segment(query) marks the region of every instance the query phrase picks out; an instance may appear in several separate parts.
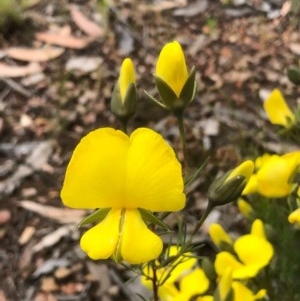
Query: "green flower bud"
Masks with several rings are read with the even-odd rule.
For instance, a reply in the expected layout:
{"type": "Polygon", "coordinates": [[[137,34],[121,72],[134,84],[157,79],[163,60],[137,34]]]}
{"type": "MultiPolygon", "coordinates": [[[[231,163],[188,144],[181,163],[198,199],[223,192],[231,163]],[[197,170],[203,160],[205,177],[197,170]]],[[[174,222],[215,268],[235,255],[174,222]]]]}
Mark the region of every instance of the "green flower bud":
{"type": "Polygon", "coordinates": [[[234,201],[240,196],[251,176],[253,172],[254,168],[254,164],[251,160],[247,160],[230,172],[228,172],[219,178],[214,181],[209,188],[208,193],[209,202],[210,202],[212,206],[217,206],[226,204],[234,201]]]}
{"type": "Polygon", "coordinates": [[[135,74],[133,65],[132,61],[127,57],[123,62],[121,67],[119,79],[113,90],[111,101],[111,109],[114,115],[118,118],[123,122],[127,122],[136,112],[137,98],[137,92],[135,84],[135,74]]]}

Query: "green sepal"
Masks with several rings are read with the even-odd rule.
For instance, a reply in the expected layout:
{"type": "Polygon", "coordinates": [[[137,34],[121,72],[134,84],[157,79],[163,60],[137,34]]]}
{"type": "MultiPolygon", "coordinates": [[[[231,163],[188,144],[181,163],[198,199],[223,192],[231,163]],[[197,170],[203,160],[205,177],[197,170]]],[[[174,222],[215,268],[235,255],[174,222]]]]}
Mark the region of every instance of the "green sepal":
{"type": "Polygon", "coordinates": [[[169,232],[171,231],[167,225],[153,214],[151,211],[144,209],[140,208],[138,209],[143,219],[144,220],[156,225],[160,227],[169,232]]]}
{"type": "Polygon", "coordinates": [[[80,221],[80,224],[79,222],[78,227],[80,227],[84,225],[96,222],[98,223],[102,221],[106,216],[111,209],[112,208],[101,208],[103,209],[99,209],[94,212],[80,221]]]}
{"type": "Polygon", "coordinates": [[[209,280],[215,282],[218,276],[215,269],[214,265],[211,260],[207,257],[204,257],[201,262],[201,266],[209,280]]]}
{"type": "Polygon", "coordinates": [[[154,74],[154,79],[161,98],[164,103],[168,109],[173,110],[178,102],[178,98],[174,91],[172,89],[164,80],[159,77],[155,75],[154,74]]]}
{"type": "Polygon", "coordinates": [[[118,83],[117,83],[114,88],[111,99],[111,110],[115,116],[122,120],[126,120],[127,121],[135,114],[137,105],[137,92],[135,84],[133,83],[130,84],[126,92],[125,98],[123,102],[122,101],[120,93],[120,88],[118,83]]]}
{"type": "Polygon", "coordinates": [[[196,71],[195,73],[195,68],[193,67],[183,87],[179,97],[183,102],[185,107],[191,102],[192,102],[195,96],[197,88],[197,85],[195,79],[196,71]]]}
{"type": "Polygon", "coordinates": [[[208,190],[208,195],[209,201],[213,206],[217,206],[226,204],[234,201],[240,196],[246,185],[246,180],[244,176],[240,175],[233,178],[229,180],[226,180],[230,174],[231,172],[232,171],[228,171],[228,172],[219,178],[216,179],[210,186],[208,190]]]}
{"type": "Polygon", "coordinates": [[[207,163],[209,158],[208,158],[203,162],[205,163],[202,163],[192,175],[185,180],[185,187],[187,187],[192,184],[195,180],[200,174],[203,170],[207,163]]]}
{"type": "Polygon", "coordinates": [[[300,86],[300,72],[299,68],[295,67],[290,67],[292,68],[288,69],[287,75],[289,80],[294,84],[298,86],[300,86]]]}
{"type": "Polygon", "coordinates": [[[145,95],[155,104],[165,109],[167,109],[167,107],[162,103],[156,99],[146,91],[144,90],[145,95]]]}

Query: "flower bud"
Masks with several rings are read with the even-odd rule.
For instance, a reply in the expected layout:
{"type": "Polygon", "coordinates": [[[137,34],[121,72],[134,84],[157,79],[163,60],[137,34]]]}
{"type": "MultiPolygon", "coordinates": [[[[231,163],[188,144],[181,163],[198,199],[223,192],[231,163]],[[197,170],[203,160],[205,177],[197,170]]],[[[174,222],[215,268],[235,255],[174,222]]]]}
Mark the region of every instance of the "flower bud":
{"type": "Polygon", "coordinates": [[[186,64],[184,54],[180,45],[177,41],[174,41],[165,45],[161,51],[156,66],[156,72],[154,76],[155,82],[164,106],[166,108],[176,113],[181,113],[184,109],[194,98],[196,89],[195,74],[194,68],[188,73],[186,64]]]}
{"type": "Polygon", "coordinates": [[[137,96],[137,92],[135,84],[135,74],[133,65],[132,61],[127,57],[123,62],[121,67],[118,81],[114,88],[112,95],[111,102],[111,109],[114,115],[122,121],[127,121],[135,114],[136,110],[137,96]]]}
{"type": "Polygon", "coordinates": [[[254,164],[251,160],[247,160],[230,172],[228,172],[219,178],[214,181],[209,188],[208,193],[209,202],[210,202],[212,206],[217,206],[226,204],[236,200],[242,193],[253,172],[254,168],[254,164]]]}

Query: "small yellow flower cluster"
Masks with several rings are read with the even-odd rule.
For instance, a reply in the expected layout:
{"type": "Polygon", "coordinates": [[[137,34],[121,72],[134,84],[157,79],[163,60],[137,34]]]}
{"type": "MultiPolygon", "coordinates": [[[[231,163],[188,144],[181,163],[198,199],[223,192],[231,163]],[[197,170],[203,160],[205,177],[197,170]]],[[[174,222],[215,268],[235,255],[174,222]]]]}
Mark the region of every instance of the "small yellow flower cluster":
{"type": "Polygon", "coordinates": [[[280,198],[288,196],[291,193],[295,186],[293,179],[297,172],[299,168],[300,164],[300,151],[296,151],[282,155],[275,155],[265,154],[262,156],[257,158],[255,162],[255,172],[250,178],[250,180],[243,191],[243,195],[258,193],[268,198],[280,198]]]}

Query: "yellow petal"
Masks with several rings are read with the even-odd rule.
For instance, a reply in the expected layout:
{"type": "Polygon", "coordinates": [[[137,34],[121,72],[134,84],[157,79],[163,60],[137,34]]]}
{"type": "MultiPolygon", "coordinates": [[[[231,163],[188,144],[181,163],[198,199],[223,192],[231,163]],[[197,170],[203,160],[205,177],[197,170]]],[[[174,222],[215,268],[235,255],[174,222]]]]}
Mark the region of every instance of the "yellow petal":
{"type": "Polygon", "coordinates": [[[232,246],[233,242],[231,238],[226,232],[220,224],[214,223],[210,226],[209,230],[209,234],[212,240],[217,247],[220,247],[222,242],[224,242],[232,246]]]}
{"type": "Polygon", "coordinates": [[[264,101],[264,108],[271,123],[279,125],[281,125],[287,128],[291,127],[294,122],[295,124],[295,116],[288,106],[284,98],[281,93],[278,89],[274,89],[276,90],[273,90],[269,97],[264,101]]]}
{"type": "Polygon", "coordinates": [[[172,149],[160,135],[149,129],[141,128],[133,132],[130,138],[122,132],[109,128],[103,128],[92,132],[83,138],[76,148],[67,169],[61,196],[65,205],[75,208],[126,208],[131,209],[142,208],[154,211],[174,211],[182,209],[185,204],[185,197],[181,166],[172,149]]]}
{"type": "Polygon", "coordinates": [[[234,248],[240,260],[248,267],[252,266],[257,269],[257,274],[260,269],[268,265],[272,258],[274,253],[272,245],[265,239],[264,239],[259,236],[251,234],[247,234],[249,235],[244,235],[237,239],[234,244],[234,248]]]}
{"type": "Polygon", "coordinates": [[[296,224],[300,225],[300,208],[299,208],[295,210],[289,214],[288,219],[289,223],[294,224],[296,224]]]}
{"type": "Polygon", "coordinates": [[[248,301],[254,301],[258,299],[260,299],[266,296],[266,290],[260,290],[257,294],[253,294],[253,292],[243,284],[241,282],[235,281],[234,281],[232,285],[232,287],[234,291],[234,300],[232,301],[241,301],[239,300],[248,301]]]}
{"type": "Polygon", "coordinates": [[[160,53],[156,66],[156,76],[160,77],[175,93],[179,97],[182,89],[188,77],[188,73],[185,60],[184,54],[180,45],[177,41],[173,41],[175,42],[168,43],[164,46],[160,53]]]}
{"type": "Polygon", "coordinates": [[[232,283],[232,271],[231,267],[227,267],[219,282],[218,287],[220,298],[220,300],[225,301],[227,297],[230,292],[232,283]]]}
{"type": "Polygon", "coordinates": [[[138,210],[128,210],[127,208],[125,215],[123,227],[121,234],[121,243],[120,247],[121,253],[121,257],[126,261],[132,264],[138,264],[147,262],[154,259],[158,257],[162,251],[163,245],[162,241],[158,236],[148,229],[141,216],[138,210]]]}
{"type": "Polygon", "coordinates": [[[262,221],[258,219],[256,219],[252,224],[251,230],[251,234],[254,235],[255,235],[263,239],[266,239],[265,230],[264,225],[262,221]]]}
{"type": "Polygon", "coordinates": [[[65,179],[61,193],[61,197],[65,205],[75,208],[89,208],[93,209],[98,208],[123,208],[123,202],[124,183],[126,168],[126,161],[129,144],[129,138],[123,132],[109,128],[103,128],[91,132],[82,139],[75,149],[67,169],[65,179]]]}
{"type": "Polygon", "coordinates": [[[94,260],[102,259],[106,259],[110,257],[114,252],[117,246],[119,238],[119,224],[121,216],[121,210],[116,209],[112,209],[105,218],[102,222],[93,227],[85,233],[83,235],[80,241],[80,245],[83,251],[86,252],[89,257],[94,260]]]}
{"type": "Polygon", "coordinates": [[[241,198],[240,198],[237,203],[239,210],[242,214],[243,216],[247,218],[251,218],[252,214],[254,213],[254,209],[252,207],[248,202],[241,198]]]}
{"type": "Polygon", "coordinates": [[[252,176],[250,178],[243,191],[242,194],[243,195],[251,194],[257,192],[258,189],[257,176],[256,174],[252,174],[252,176]]]}
{"type": "Polygon", "coordinates": [[[185,276],[183,278],[180,283],[180,291],[185,294],[188,298],[186,299],[188,300],[192,297],[199,294],[202,294],[208,290],[209,286],[210,283],[203,270],[199,268],[197,268],[185,276]]]}
{"type": "Polygon", "coordinates": [[[272,197],[276,198],[288,196],[292,190],[292,186],[289,182],[290,178],[294,172],[296,167],[297,162],[297,158],[293,156],[288,157],[274,155],[270,157],[268,161],[261,167],[257,173],[257,178],[258,192],[263,195],[267,197],[272,197]]]}
{"type": "Polygon", "coordinates": [[[242,163],[233,170],[226,179],[226,181],[225,182],[231,179],[235,178],[239,176],[243,176],[245,177],[245,181],[248,182],[252,174],[254,169],[254,165],[253,161],[249,160],[247,160],[242,163]]]}
{"type": "Polygon", "coordinates": [[[127,163],[126,188],[125,192],[126,198],[124,205],[127,208],[142,208],[157,212],[162,211],[176,211],[182,209],[185,204],[185,194],[183,193],[184,187],[181,166],[177,159],[173,150],[160,135],[149,129],[141,128],[133,133],[130,137],[130,146],[127,159],[127,163]]]}
{"type": "Polygon", "coordinates": [[[230,267],[234,275],[235,271],[236,271],[242,268],[243,268],[243,264],[236,259],[233,255],[228,252],[224,251],[217,253],[217,255],[215,261],[215,265],[216,273],[221,276],[224,275],[228,268],[229,267],[230,267]]]}
{"type": "Polygon", "coordinates": [[[128,88],[130,84],[135,83],[136,79],[135,78],[135,73],[133,64],[131,60],[132,59],[126,58],[123,62],[121,66],[120,73],[118,81],[120,92],[122,102],[124,102],[128,88]]]}

